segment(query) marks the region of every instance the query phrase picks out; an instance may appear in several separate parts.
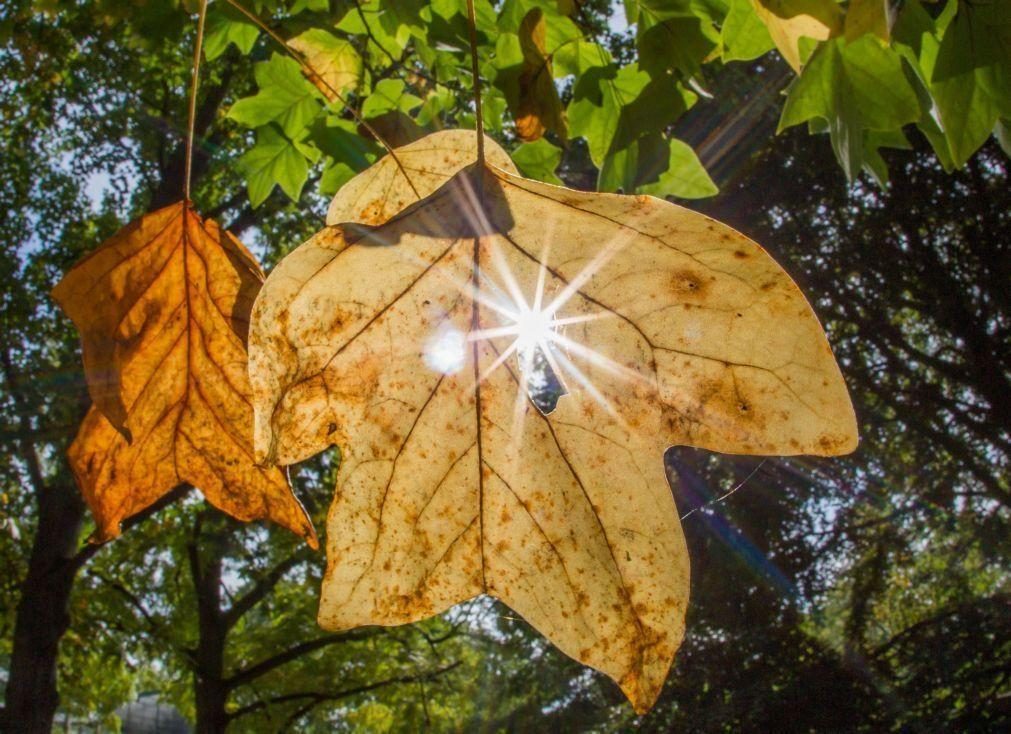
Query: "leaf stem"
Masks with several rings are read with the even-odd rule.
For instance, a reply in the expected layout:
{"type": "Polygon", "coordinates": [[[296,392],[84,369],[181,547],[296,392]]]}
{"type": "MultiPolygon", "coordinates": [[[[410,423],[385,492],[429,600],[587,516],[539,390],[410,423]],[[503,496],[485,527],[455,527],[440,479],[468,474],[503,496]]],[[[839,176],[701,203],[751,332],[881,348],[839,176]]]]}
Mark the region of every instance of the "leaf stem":
{"type": "Polygon", "coordinates": [[[195,132],[196,106],[205,25],[208,0],[202,0],[200,8],[194,51],[188,115],[188,127],[186,147],[184,182],[184,200],[189,204],[191,197],[191,182],[192,160],[195,132]]]}
{"type": "Polygon", "coordinates": [[[286,51],[306,72],[319,81],[334,98],[345,106],[355,120],[373,136],[387,151],[396,163],[398,167],[417,197],[421,198],[410,177],[391,146],[372,125],[367,122],[358,111],[348,103],[347,99],[326,80],[308,61],[299,51],[294,48],[281,36],[257,16],[242,5],[236,0],[227,0],[227,2],[268,35],[286,51]]]}
{"type": "Polygon", "coordinates": [[[474,0],[467,0],[467,5],[469,20],[469,33],[473,82],[473,87],[475,103],[478,163],[483,165],[485,161],[484,144],[484,129],[482,109],[481,91],[476,28],[476,17],[474,0]]]}

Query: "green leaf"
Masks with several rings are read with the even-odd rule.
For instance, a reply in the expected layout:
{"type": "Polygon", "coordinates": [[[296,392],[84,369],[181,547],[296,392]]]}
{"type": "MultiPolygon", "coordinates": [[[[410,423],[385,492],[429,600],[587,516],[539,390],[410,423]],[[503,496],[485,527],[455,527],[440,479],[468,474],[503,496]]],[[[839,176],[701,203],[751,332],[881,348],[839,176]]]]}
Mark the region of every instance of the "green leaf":
{"type": "Polygon", "coordinates": [[[1004,119],[1000,119],[996,124],[993,133],[1004,153],[1011,159],[1011,121],[1004,119]]]}
{"type": "MultiPolygon", "coordinates": [[[[630,141],[620,148],[610,151],[604,160],[598,175],[597,188],[602,191],[622,192],[628,194],[634,193],[643,176],[641,172],[643,168],[655,167],[655,161],[664,161],[663,138],[660,133],[655,131],[630,141]]],[[[651,178],[650,174],[646,174],[645,178],[651,178]]]]}
{"type": "Polygon", "coordinates": [[[423,104],[423,100],[416,96],[406,91],[406,84],[400,79],[384,79],[377,84],[362,106],[361,115],[366,118],[376,117],[389,112],[400,112],[407,114],[423,104]]]}
{"type": "Polygon", "coordinates": [[[935,21],[924,9],[918,0],[909,0],[903,7],[893,26],[892,35],[894,48],[903,57],[912,73],[912,82],[920,105],[921,115],[916,125],[929,141],[944,169],[950,173],[955,167],[948,140],[941,126],[935,103],[931,96],[929,83],[939,47],[935,21]]]}
{"type": "Polygon", "coordinates": [[[890,41],[889,18],[889,7],[888,0],[850,0],[846,13],[844,24],[844,34],[847,41],[853,41],[865,34],[875,35],[886,43],[890,41]]]}
{"type": "Polygon", "coordinates": [[[655,80],[634,65],[618,68],[610,66],[591,68],[577,80],[568,112],[570,134],[575,137],[584,137],[587,141],[591,159],[600,168],[608,154],[624,147],[648,132],[659,130],[675,120],[696,101],[695,95],[682,89],[669,77],[665,76],[655,80]]]}
{"type": "Polygon", "coordinates": [[[542,138],[533,142],[522,144],[510,155],[523,175],[527,177],[553,184],[562,185],[562,181],[558,177],[555,172],[561,161],[563,150],[542,138]]]}
{"type": "Polygon", "coordinates": [[[694,14],[717,25],[722,25],[730,9],[730,0],[689,0],[689,7],[694,14]]]}
{"type": "Polygon", "coordinates": [[[554,72],[556,79],[571,75],[580,76],[591,68],[609,66],[612,62],[612,55],[600,44],[583,40],[576,40],[561,47],[554,53],[554,72]]]}
{"type": "Polygon", "coordinates": [[[243,55],[248,55],[257,41],[260,32],[258,28],[230,6],[221,6],[215,5],[208,10],[206,22],[206,27],[203,46],[205,57],[208,61],[213,60],[225,52],[229,44],[234,44],[243,55]]]}
{"type": "Polygon", "coordinates": [[[338,190],[359,172],[347,164],[339,162],[335,162],[326,166],[319,180],[319,192],[324,195],[329,196],[336,194],[338,190]]]}
{"type": "Polygon", "coordinates": [[[303,77],[298,63],[289,58],[275,54],[269,60],[255,65],[254,74],[259,90],[255,95],[237,101],[231,108],[228,115],[233,120],[249,127],[258,128],[273,122],[278,124],[287,136],[296,138],[321,111],[320,95],[314,86],[303,77]]]}
{"type": "Polygon", "coordinates": [[[289,11],[292,15],[296,15],[304,11],[327,13],[330,8],[329,0],[295,0],[289,11]]]}
{"type": "Polygon", "coordinates": [[[901,57],[872,36],[864,36],[849,45],[843,38],[837,38],[821,44],[804,68],[802,74],[790,85],[779,125],[780,130],[815,119],[826,121],[836,156],[849,179],[853,180],[862,169],[865,130],[887,131],[897,129],[920,118],[920,106],[916,93],[903,69],[901,57]]]}
{"type": "Polygon", "coordinates": [[[500,31],[511,33],[518,33],[523,19],[533,9],[539,9],[542,13],[547,26],[546,41],[546,47],[551,54],[565,43],[583,37],[579,27],[568,17],[559,11],[559,6],[557,0],[506,0],[499,13],[497,24],[500,31]]]}
{"type": "Polygon", "coordinates": [[[771,37],[765,25],[758,16],[750,0],[732,0],[721,31],[722,51],[723,62],[738,60],[746,61],[760,57],[775,47],[771,37]]]}
{"type": "Polygon", "coordinates": [[[888,148],[909,150],[911,146],[901,129],[892,131],[868,131],[865,137],[864,158],[864,168],[883,188],[889,180],[887,165],[880,153],[880,148],[888,148]]]}
{"type": "Polygon", "coordinates": [[[667,167],[655,183],[649,183],[638,187],[639,192],[663,198],[670,196],[688,199],[703,198],[716,195],[719,191],[692,148],[682,141],[672,138],[667,141],[669,152],[667,167]]]}
{"type": "MultiPolygon", "coordinates": [[[[451,90],[440,86],[428,92],[416,116],[416,121],[423,126],[434,125],[442,121],[445,115],[454,108],[457,102],[456,96],[451,90]]],[[[486,102],[485,97],[494,95],[482,94],[482,102],[486,102]]],[[[486,111],[490,108],[485,103],[484,107],[486,111]]]]}
{"type": "Polygon", "coordinates": [[[309,168],[306,157],[309,149],[297,147],[291,140],[287,138],[272,124],[257,131],[256,144],[239,159],[238,166],[246,179],[249,198],[253,207],[258,207],[269,195],[275,185],[279,185],[284,192],[294,201],[298,201],[302,189],[308,176],[309,168]]]}
{"type": "MultiPolygon", "coordinates": [[[[441,44],[462,53],[469,49],[469,24],[466,0],[432,0],[430,7],[431,21],[427,29],[430,43],[441,44]]],[[[479,44],[484,45],[498,34],[497,17],[494,9],[488,0],[475,0],[475,15],[479,44]]]]}
{"type": "Polygon", "coordinates": [[[656,77],[668,70],[677,70],[689,77],[697,73],[703,60],[719,43],[719,34],[708,20],[695,14],[686,0],[651,0],[647,2],[640,2],[639,21],[637,32],[638,61],[640,68],[656,77]]]}
{"type": "Polygon", "coordinates": [[[346,119],[330,116],[316,121],[311,130],[310,140],[322,153],[334,162],[344,163],[356,171],[362,171],[375,161],[382,149],[378,144],[362,136],[359,132],[355,123],[346,119]]]}
{"type": "Polygon", "coordinates": [[[639,5],[638,0],[623,0],[623,3],[625,11],[626,22],[629,26],[638,23],[639,9],[639,5]]]}
{"type": "Polygon", "coordinates": [[[376,0],[363,0],[356,4],[352,3],[350,8],[336,25],[335,28],[343,33],[365,37],[366,41],[366,54],[373,64],[388,65],[391,57],[398,58],[403,52],[410,40],[411,28],[406,26],[396,32],[391,33],[387,30],[388,24],[383,22],[384,16],[393,12],[376,0]]]}
{"type": "Polygon", "coordinates": [[[482,103],[483,119],[486,129],[492,132],[501,133],[503,126],[503,122],[508,104],[505,96],[494,88],[489,88],[486,93],[482,95],[482,103]]]}
{"type": "Polygon", "coordinates": [[[962,166],[988,138],[1000,116],[1011,116],[1011,14],[998,16],[981,4],[982,10],[976,10],[974,5],[960,3],[956,14],[942,37],[930,78],[930,89],[937,106],[941,122],[956,166],[962,166]]]}

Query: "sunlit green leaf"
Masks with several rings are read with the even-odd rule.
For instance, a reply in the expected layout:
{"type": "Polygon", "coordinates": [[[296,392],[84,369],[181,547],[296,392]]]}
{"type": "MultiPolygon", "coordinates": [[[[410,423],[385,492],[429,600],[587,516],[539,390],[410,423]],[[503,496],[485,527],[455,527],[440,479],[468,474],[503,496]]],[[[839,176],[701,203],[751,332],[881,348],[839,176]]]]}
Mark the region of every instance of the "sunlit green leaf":
{"type": "Polygon", "coordinates": [[[255,95],[241,99],[232,106],[228,114],[230,118],[248,127],[258,128],[272,122],[277,123],[289,137],[298,136],[320,112],[322,108],[319,91],[303,77],[299,64],[290,58],[275,54],[269,60],[255,64],[254,74],[259,90],[255,95]]]}
{"type": "Polygon", "coordinates": [[[522,144],[512,152],[511,157],[523,175],[538,180],[562,186],[562,181],[558,177],[555,172],[562,159],[562,149],[550,143],[545,138],[541,138],[536,141],[522,144]]]}
{"type": "Polygon", "coordinates": [[[849,179],[854,179],[862,168],[865,130],[889,131],[920,119],[920,106],[915,92],[902,67],[902,61],[898,53],[884,46],[874,36],[864,36],[850,45],[839,37],[819,46],[799,77],[791,84],[779,124],[780,130],[818,118],[826,121],[836,156],[849,179]]]}
{"type": "Polygon", "coordinates": [[[766,27],[756,13],[750,0],[731,0],[729,10],[721,30],[722,54],[723,61],[742,60],[749,60],[760,57],[775,47],[766,27]]]}
{"type": "Polygon", "coordinates": [[[1005,154],[1011,157],[1011,121],[1004,119],[1000,119],[996,124],[993,133],[998,142],[1005,154]]]}
{"type": "Polygon", "coordinates": [[[581,40],[576,40],[557,49],[554,54],[554,72],[556,77],[563,77],[571,75],[579,76],[591,68],[596,67],[606,66],[612,63],[612,56],[604,47],[597,43],[581,40]]]}
{"type": "Polygon", "coordinates": [[[364,117],[369,118],[378,116],[388,112],[397,111],[407,114],[423,104],[423,100],[407,91],[406,84],[400,79],[384,79],[377,84],[362,106],[361,113],[364,117]]]}
{"type": "Polygon", "coordinates": [[[221,55],[227,48],[229,44],[234,44],[242,54],[248,55],[254,46],[259,35],[259,29],[230,6],[216,4],[208,10],[203,48],[206,60],[213,60],[221,55]]]}
{"type": "Polygon", "coordinates": [[[296,0],[291,6],[289,11],[292,15],[296,15],[306,10],[314,12],[328,12],[330,5],[329,0],[296,0]]]}
{"type": "Polygon", "coordinates": [[[680,198],[691,199],[703,198],[716,195],[719,190],[691,147],[682,141],[671,137],[666,143],[669,150],[669,155],[666,168],[655,182],[638,186],[638,192],[661,197],[671,196],[680,198]]]}
{"type": "Polygon", "coordinates": [[[960,3],[955,17],[944,32],[930,78],[930,86],[956,166],[960,166],[988,139],[1000,115],[1011,116],[1011,12],[999,17],[988,10],[978,11],[969,3],[960,3]]]}
{"type": "Polygon", "coordinates": [[[683,91],[668,77],[653,80],[647,73],[633,65],[619,68],[612,66],[592,68],[579,78],[573,93],[573,100],[567,109],[571,136],[584,137],[587,141],[592,161],[600,168],[609,151],[623,147],[643,134],[660,129],[672,122],[694,103],[696,97],[692,93],[683,91]]]}
{"type": "Polygon", "coordinates": [[[256,144],[239,159],[238,165],[246,180],[250,202],[255,207],[259,206],[269,195],[274,186],[278,185],[294,202],[298,200],[308,175],[309,166],[306,158],[307,148],[299,148],[271,124],[258,130],[256,144]]]}
{"type": "Polygon", "coordinates": [[[888,183],[889,178],[887,165],[880,152],[881,148],[901,149],[906,150],[912,148],[901,129],[891,131],[868,131],[865,137],[864,146],[864,169],[872,175],[879,185],[883,186],[888,183]]]}
{"type": "Polygon", "coordinates": [[[637,41],[640,68],[655,76],[669,70],[676,70],[690,76],[697,73],[703,60],[716,46],[719,40],[719,34],[708,20],[695,14],[686,0],[649,0],[649,2],[640,1],[637,41]]]}

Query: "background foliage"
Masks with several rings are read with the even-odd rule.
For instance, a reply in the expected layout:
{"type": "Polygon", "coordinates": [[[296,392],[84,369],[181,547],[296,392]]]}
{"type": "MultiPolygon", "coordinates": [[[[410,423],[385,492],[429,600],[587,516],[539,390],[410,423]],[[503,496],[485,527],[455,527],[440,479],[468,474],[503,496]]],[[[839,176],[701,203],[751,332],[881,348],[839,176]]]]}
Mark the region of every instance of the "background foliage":
{"type": "MultiPolygon", "coordinates": [[[[624,2],[477,1],[485,121],[527,176],[574,186],[698,199],[702,208],[760,241],[798,279],[825,323],[857,404],[863,446],[847,460],[747,460],[673,448],[666,457],[678,506],[685,513],[740,485],[738,492],[686,518],[694,575],[688,635],[659,706],[637,725],[646,730],[1000,730],[1011,721],[1009,580],[1011,335],[1011,199],[1007,150],[1011,97],[1011,10],[1005,0],[888,3],[859,0],[629,0],[624,2]],[[517,124],[535,103],[545,135],[522,141],[517,124]],[[540,47],[524,19],[536,9],[545,30],[540,47]],[[799,36],[786,21],[801,14],[818,42],[799,36]],[[530,83],[539,58],[555,84],[530,83]]],[[[275,529],[236,526],[188,493],[99,550],[80,544],[89,531],[62,453],[87,405],[75,332],[55,310],[47,292],[71,264],[134,215],[179,198],[194,5],[170,0],[18,1],[0,11],[0,254],[3,387],[0,438],[0,681],[10,671],[19,603],[40,578],[34,570],[55,536],[72,593],[57,662],[62,716],[111,725],[117,706],[151,690],[195,720],[220,706],[234,730],[395,730],[624,729],[634,720],[613,686],[566,660],[505,609],[480,601],[418,627],[327,637],[314,624],[321,560],[275,529]]],[[[379,145],[262,32],[223,0],[211,2],[194,172],[197,207],[242,237],[269,266],[321,225],[328,196],[382,153],[379,145]]],[[[325,59],[318,71],[389,140],[402,143],[435,128],[474,125],[464,0],[354,2],[262,0],[248,7],[310,59],[325,59]]],[[[294,484],[318,521],[327,505],[333,467],[326,458],[299,468],[294,484]]]]}

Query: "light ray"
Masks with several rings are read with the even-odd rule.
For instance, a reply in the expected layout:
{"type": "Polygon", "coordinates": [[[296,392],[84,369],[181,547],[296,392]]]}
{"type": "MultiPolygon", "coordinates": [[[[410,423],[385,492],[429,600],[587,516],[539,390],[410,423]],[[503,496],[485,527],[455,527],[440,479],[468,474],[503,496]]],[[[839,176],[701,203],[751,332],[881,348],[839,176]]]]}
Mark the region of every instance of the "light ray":
{"type": "Polygon", "coordinates": [[[620,424],[623,429],[629,430],[629,427],[625,419],[603,394],[581,370],[570,360],[564,354],[558,353],[557,358],[563,363],[565,371],[572,375],[583,387],[605,410],[610,415],[620,424]]]}
{"type": "Polygon", "coordinates": [[[632,237],[631,233],[622,240],[615,240],[606,245],[574,278],[570,279],[563,290],[556,296],[545,310],[552,312],[557,311],[574,296],[583,285],[605,264],[623,250],[632,237]]]}
{"type": "Polygon", "coordinates": [[[565,347],[594,365],[612,374],[630,381],[652,384],[650,380],[636,370],[631,369],[588,347],[560,333],[556,333],[552,340],[565,347]]]}
{"type": "Polygon", "coordinates": [[[532,294],[526,292],[511,268],[500,243],[493,238],[482,238],[482,244],[489,255],[490,268],[477,272],[477,283],[465,281],[448,268],[436,267],[435,271],[453,287],[498,316],[487,328],[473,328],[463,336],[468,343],[506,339],[508,344],[496,357],[478,376],[478,384],[483,383],[509,360],[515,358],[519,373],[516,399],[511,429],[514,444],[521,441],[528,400],[540,411],[550,410],[556,400],[568,391],[566,384],[570,379],[580,390],[585,391],[612,417],[627,429],[626,422],[601,390],[572,358],[576,358],[599,370],[628,381],[649,381],[642,374],[616,362],[564,333],[565,327],[591,322],[614,314],[601,307],[598,312],[563,315],[557,314],[603,266],[626,247],[631,236],[613,240],[602,248],[567,282],[549,267],[551,237],[547,236],[540,255],[532,294]],[[560,291],[548,298],[549,276],[564,283],[560,291]]]}
{"type": "Polygon", "coordinates": [[[478,384],[485,382],[491,374],[507,360],[518,349],[517,342],[513,341],[507,349],[500,354],[495,360],[479,377],[478,384]]]}

